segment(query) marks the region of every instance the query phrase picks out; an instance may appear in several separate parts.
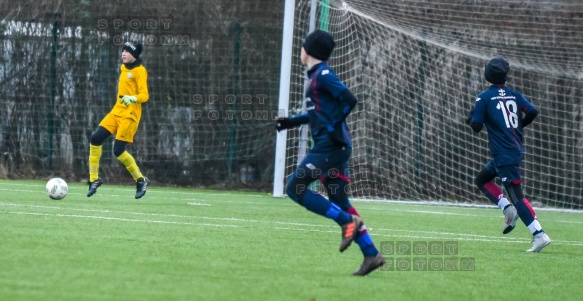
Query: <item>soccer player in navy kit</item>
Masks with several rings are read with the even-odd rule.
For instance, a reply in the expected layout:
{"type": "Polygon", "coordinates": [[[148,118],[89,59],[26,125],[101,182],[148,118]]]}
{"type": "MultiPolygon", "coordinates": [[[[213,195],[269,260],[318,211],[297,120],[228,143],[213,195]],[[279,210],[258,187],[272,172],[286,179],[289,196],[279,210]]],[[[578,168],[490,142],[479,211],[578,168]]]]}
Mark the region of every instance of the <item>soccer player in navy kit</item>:
{"type": "Polygon", "coordinates": [[[488,133],[489,145],[492,158],[479,173],[474,182],[482,192],[495,204],[503,210],[506,219],[503,234],[509,233],[514,227],[519,216],[533,235],[532,247],[526,252],[540,252],[543,248],[551,243],[549,236],[544,232],[531,205],[525,197],[521,186],[522,180],[519,166],[524,157],[523,128],[531,123],[538,114],[536,108],[519,92],[505,86],[510,64],[502,57],[495,57],[489,61],[485,67],[484,75],[486,80],[492,84],[488,89],[479,94],[476,100],[474,109],[471,111],[468,122],[476,133],[480,132],[485,124],[488,133]],[[508,202],[500,188],[492,182],[495,177],[499,177],[507,191],[509,197],[512,204],[508,202]]]}
{"type": "Polygon", "coordinates": [[[342,228],[342,236],[339,252],[345,251],[354,240],[359,246],[364,256],[364,261],[358,270],[352,274],[356,276],[365,276],[385,263],[385,259],[376,248],[358,213],[348,200],[347,189],[349,182],[348,163],[352,149],[351,138],[345,120],[357,102],[356,98],[326,63],[336,45],[329,32],[315,30],[306,37],[301,50],[301,62],[309,68],[306,75],[309,81],[305,94],[307,113],[277,120],[277,131],[309,123],[314,144],[311,150],[289,179],[286,188],[287,195],[308,210],[333,220],[342,228]],[[311,183],[319,179],[327,189],[328,199],[308,188],[311,183]]]}

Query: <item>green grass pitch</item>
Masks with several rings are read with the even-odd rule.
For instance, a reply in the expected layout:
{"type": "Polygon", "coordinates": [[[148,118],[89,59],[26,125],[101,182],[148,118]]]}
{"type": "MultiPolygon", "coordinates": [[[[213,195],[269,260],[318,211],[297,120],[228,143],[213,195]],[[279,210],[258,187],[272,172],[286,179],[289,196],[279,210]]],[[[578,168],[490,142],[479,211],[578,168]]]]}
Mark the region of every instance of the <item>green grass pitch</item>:
{"type": "Polygon", "coordinates": [[[145,198],[134,200],[134,186],[103,185],[91,199],[86,197],[86,185],[69,183],[69,195],[61,201],[50,200],[44,193],[44,182],[0,180],[0,300],[313,300],[575,300],[583,296],[583,214],[577,213],[538,211],[538,218],[554,242],[540,253],[526,253],[531,241],[529,231],[521,224],[506,237],[501,234],[503,216],[499,210],[490,209],[370,202],[353,202],[365,220],[375,242],[392,261],[394,270],[376,271],[366,277],[350,276],[363,260],[356,244],[339,254],[340,228],[331,221],[309,212],[286,198],[274,198],[267,194],[150,187],[145,198]],[[455,246],[455,253],[445,254],[422,246],[441,246],[455,246]],[[418,272],[424,266],[412,264],[426,260],[434,265],[418,272]],[[450,260],[445,272],[438,263],[450,260]]]}

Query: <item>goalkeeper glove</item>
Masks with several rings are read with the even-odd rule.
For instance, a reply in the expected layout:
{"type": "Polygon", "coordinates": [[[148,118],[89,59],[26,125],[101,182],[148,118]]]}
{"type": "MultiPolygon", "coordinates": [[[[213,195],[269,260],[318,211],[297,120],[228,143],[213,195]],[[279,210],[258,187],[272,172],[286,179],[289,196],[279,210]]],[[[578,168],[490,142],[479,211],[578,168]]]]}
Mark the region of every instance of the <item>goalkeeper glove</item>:
{"type": "Polygon", "coordinates": [[[123,103],[127,106],[126,107],[133,103],[136,103],[137,101],[137,97],[133,96],[129,96],[125,95],[124,96],[120,96],[121,98],[120,103],[123,103]]]}
{"type": "Polygon", "coordinates": [[[276,128],[278,132],[281,131],[285,129],[291,128],[295,126],[295,122],[291,122],[293,121],[289,118],[278,118],[276,124],[276,128]]]}
{"type": "Polygon", "coordinates": [[[345,140],[343,133],[342,123],[337,123],[334,125],[329,125],[327,128],[327,132],[333,143],[338,146],[343,146],[341,147],[347,146],[347,142],[345,140]]]}

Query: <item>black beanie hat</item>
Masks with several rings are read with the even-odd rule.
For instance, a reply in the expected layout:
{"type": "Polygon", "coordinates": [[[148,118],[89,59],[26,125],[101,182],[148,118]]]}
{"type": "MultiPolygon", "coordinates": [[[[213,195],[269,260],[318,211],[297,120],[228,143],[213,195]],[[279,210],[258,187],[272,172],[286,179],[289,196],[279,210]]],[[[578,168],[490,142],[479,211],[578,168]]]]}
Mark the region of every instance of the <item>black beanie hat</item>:
{"type": "Polygon", "coordinates": [[[489,82],[493,84],[504,84],[507,79],[507,74],[509,70],[509,64],[507,60],[501,56],[497,56],[489,61],[485,66],[484,75],[485,79],[489,82]]]}
{"type": "Polygon", "coordinates": [[[139,42],[131,41],[132,42],[127,42],[123,44],[122,49],[122,51],[125,50],[130,53],[133,57],[137,59],[140,55],[142,51],[142,46],[139,42]]]}
{"type": "Polygon", "coordinates": [[[309,34],[305,39],[303,46],[304,49],[307,54],[319,60],[325,61],[328,60],[335,46],[334,40],[331,34],[325,31],[317,29],[309,34]]]}

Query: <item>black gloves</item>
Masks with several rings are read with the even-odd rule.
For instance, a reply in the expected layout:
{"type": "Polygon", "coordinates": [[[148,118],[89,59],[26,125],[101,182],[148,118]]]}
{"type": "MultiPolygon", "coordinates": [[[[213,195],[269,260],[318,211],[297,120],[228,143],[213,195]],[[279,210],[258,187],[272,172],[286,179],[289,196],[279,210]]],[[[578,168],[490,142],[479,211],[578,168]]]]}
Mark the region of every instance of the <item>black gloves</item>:
{"type": "Polygon", "coordinates": [[[285,129],[291,128],[295,126],[293,121],[289,118],[278,118],[276,122],[276,129],[277,131],[281,131],[285,129]]]}
{"type": "Polygon", "coordinates": [[[276,130],[279,131],[286,129],[295,127],[300,125],[309,123],[309,118],[307,114],[301,114],[303,115],[298,115],[291,117],[281,117],[277,119],[276,124],[276,130]]]}
{"type": "Polygon", "coordinates": [[[482,129],[484,124],[480,122],[472,122],[472,117],[474,110],[475,109],[473,109],[469,111],[468,116],[466,120],[466,123],[472,128],[475,133],[479,133],[482,129]]]}
{"type": "Polygon", "coordinates": [[[527,112],[522,120],[522,126],[525,127],[532,123],[534,119],[538,116],[538,112],[536,109],[528,112],[527,112]]]}
{"type": "MultiPolygon", "coordinates": [[[[339,122],[332,125],[326,126],[326,131],[328,135],[334,144],[338,146],[347,146],[347,142],[343,133],[343,122],[339,122]]],[[[303,115],[298,117],[292,117],[278,118],[276,121],[276,130],[280,131],[298,126],[309,122],[308,115],[303,115]]]]}

